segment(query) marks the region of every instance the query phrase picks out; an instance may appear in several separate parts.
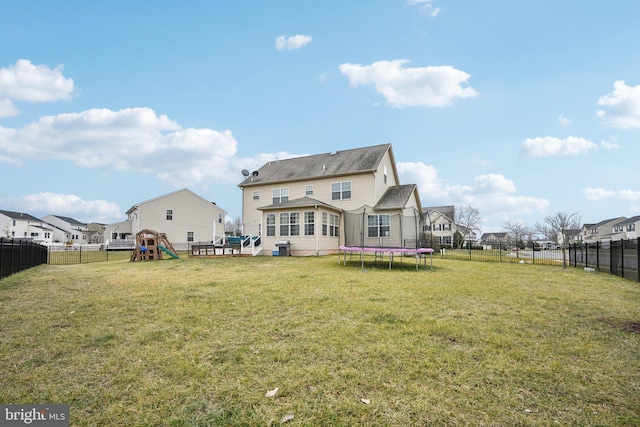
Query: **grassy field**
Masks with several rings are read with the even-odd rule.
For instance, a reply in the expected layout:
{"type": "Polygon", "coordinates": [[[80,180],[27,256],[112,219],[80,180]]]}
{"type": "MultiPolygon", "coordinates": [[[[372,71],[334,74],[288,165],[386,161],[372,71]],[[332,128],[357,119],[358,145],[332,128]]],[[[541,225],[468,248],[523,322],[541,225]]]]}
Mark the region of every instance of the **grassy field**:
{"type": "Polygon", "coordinates": [[[262,426],[275,425],[308,426],[408,426],[421,425],[476,426],[634,426],[640,425],[640,284],[604,274],[548,266],[435,260],[432,270],[416,271],[414,261],[395,262],[393,271],[357,262],[343,266],[333,257],[257,257],[168,260],[130,263],[126,260],[66,266],[44,265],[0,280],[0,403],[69,403],[72,426],[262,426]]]}

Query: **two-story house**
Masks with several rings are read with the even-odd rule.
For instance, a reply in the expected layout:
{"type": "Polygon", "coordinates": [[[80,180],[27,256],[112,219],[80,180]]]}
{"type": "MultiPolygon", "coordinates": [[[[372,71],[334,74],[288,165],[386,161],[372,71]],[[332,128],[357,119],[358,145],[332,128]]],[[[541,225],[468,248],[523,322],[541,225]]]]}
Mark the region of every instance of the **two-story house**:
{"type": "Polygon", "coordinates": [[[454,220],[455,214],[455,207],[451,205],[445,206],[429,207],[423,208],[423,230],[426,236],[430,247],[437,245],[444,246],[453,245],[456,228],[454,220]]]}
{"type": "Polygon", "coordinates": [[[54,241],[72,242],[78,244],[84,244],[88,243],[88,231],[87,224],[79,221],[73,218],[57,215],[48,215],[42,218],[45,221],[49,224],[55,227],[54,232],[54,241]]]}
{"type": "Polygon", "coordinates": [[[0,210],[0,237],[10,239],[29,239],[44,244],[51,244],[53,237],[53,228],[44,221],[29,214],[20,212],[0,210]]]}
{"type": "Polygon", "coordinates": [[[104,226],[104,243],[111,249],[121,247],[131,247],[138,232],[144,229],[151,229],[164,234],[177,250],[187,250],[190,244],[194,242],[210,242],[220,240],[224,235],[224,231],[226,211],[222,209],[213,202],[208,201],[187,188],[135,204],[126,212],[128,220],[104,226]]]}
{"type": "Polygon", "coordinates": [[[421,209],[416,185],[400,185],[391,144],[380,145],[268,162],[241,182],[243,233],[247,235],[261,236],[265,255],[270,255],[279,242],[290,242],[290,255],[319,255],[336,253],[341,244],[358,241],[364,244],[364,240],[400,245],[404,244],[401,234],[391,229],[391,216],[407,211],[416,211],[419,218],[421,209]],[[362,210],[364,214],[354,214],[360,222],[359,231],[355,232],[350,222],[345,223],[344,212],[362,210]]]}
{"type": "Polygon", "coordinates": [[[582,230],[582,239],[585,244],[594,243],[603,240],[611,240],[611,235],[615,233],[613,229],[614,225],[626,219],[625,217],[617,217],[615,218],[607,219],[595,224],[584,224],[582,230]]]}
{"type": "Polygon", "coordinates": [[[636,227],[640,224],[640,215],[629,218],[623,218],[616,222],[610,225],[609,233],[604,235],[600,236],[600,240],[619,240],[636,239],[637,235],[636,231],[636,227]]]}

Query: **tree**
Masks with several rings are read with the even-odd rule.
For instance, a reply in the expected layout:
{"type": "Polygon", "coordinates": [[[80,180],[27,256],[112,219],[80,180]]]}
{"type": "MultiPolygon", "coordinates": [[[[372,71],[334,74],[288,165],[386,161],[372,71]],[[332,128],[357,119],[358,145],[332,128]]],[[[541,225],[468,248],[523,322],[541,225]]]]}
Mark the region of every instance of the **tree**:
{"type": "Polygon", "coordinates": [[[525,224],[520,221],[515,221],[507,220],[504,225],[504,230],[508,233],[509,237],[514,243],[514,244],[518,249],[524,243],[524,239],[532,233],[525,224]]]}
{"type": "Polygon", "coordinates": [[[581,228],[581,218],[577,212],[569,214],[565,212],[556,212],[555,214],[545,217],[543,224],[537,223],[534,228],[537,232],[541,234],[547,239],[557,244],[562,245],[563,262],[563,266],[565,269],[567,265],[566,252],[566,246],[569,240],[569,231],[581,228]]]}
{"type": "Polygon", "coordinates": [[[478,209],[469,205],[454,209],[456,210],[454,214],[455,218],[454,221],[460,230],[464,232],[464,238],[460,240],[460,248],[461,248],[465,240],[470,241],[471,233],[475,231],[479,231],[478,225],[480,224],[481,220],[480,214],[478,209]]]}
{"type": "Polygon", "coordinates": [[[229,219],[225,222],[225,232],[229,233],[230,234],[238,236],[242,234],[242,222],[241,217],[238,217],[233,221],[229,219]]]}

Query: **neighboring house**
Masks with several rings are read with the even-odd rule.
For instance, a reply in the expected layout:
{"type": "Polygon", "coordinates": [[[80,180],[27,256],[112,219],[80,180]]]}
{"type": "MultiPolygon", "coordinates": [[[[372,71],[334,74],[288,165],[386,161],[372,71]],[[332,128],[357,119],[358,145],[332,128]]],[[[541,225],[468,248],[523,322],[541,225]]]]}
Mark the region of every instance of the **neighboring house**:
{"type": "Polygon", "coordinates": [[[636,228],[640,222],[640,215],[629,218],[623,218],[618,221],[604,227],[611,227],[608,229],[603,230],[606,231],[610,231],[610,233],[601,235],[599,240],[618,240],[637,239],[636,228]]]}
{"type": "Polygon", "coordinates": [[[29,239],[44,244],[51,244],[53,240],[53,228],[44,221],[29,214],[25,213],[2,210],[0,210],[0,237],[12,239],[29,239]]]}
{"type": "MultiPolygon", "coordinates": [[[[571,229],[566,232],[567,238],[569,240],[565,243],[571,244],[577,243],[580,244],[582,243],[582,230],[580,229],[571,229]]],[[[560,232],[559,234],[558,239],[559,244],[564,244],[565,242],[562,241],[562,237],[560,232]]]]}
{"type": "Polygon", "coordinates": [[[135,239],[135,235],[141,230],[150,229],[166,234],[167,238],[177,249],[186,250],[192,242],[210,242],[220,240],[224,235],[225,211],[212,202],[208,201],[187,188],[135,204],[126,212],[128,220],[104,226],[104,243],[112,249],[122,244],[130,246],[135,239]]]}
{"type": "Polygon", "coordinates": [[[319,255],[336,253],[340,245],[345,243],[345,237],[351,230],[345,230],[345,212],[361,209],[362,229],[357,236],[358,241],[393,243],[399,245],[406,244],[398,233],[390,229],[391,215],[410,212],[419,218],[421,207],[416,185],[400,185],[391,144],[373,146],[268,162],[239,184],[242,191],[242,209],[243,231],[244,235],[261,236],[265,255],[271,255],[279,242],[290,242],[290,255],[319,255]]]}
{"type": "Polygon", "coordinates": [[[83,223],[72,218],[58,215],[48,215],[42,218],[47,223],[57,228],[54,232],[54,241],[57,242],[84,244],[88,243],[88,228],[86,223],[83,223]],[[64,232],[60,234],[59,229],[64,232]]]}
{"type": "Polygon", "coordinates": [[[423,217],[423,230],[427,235],[427,244],[432,247],[437,243],[439,245],[454,245],[454,236],[457,230],[454,220],[455,214],[455,209],[452,205],[450,206],[427,207],[422,209],[423,217]]]}
{"type": "Polygon", "coordinates": [[[104,233],[106,225],[100,223],[92,222],[87,224],[88,243],[97,244],[103,243],[104,239],[104,233]]]}
{"type": "Polygon", "coordinates": [[[495,232],[493,233],[483,233],[481,237],[481,243],[485,249],[499,248],[501,245],[503,248],[508,241],[509,239],[508,233],[504,232],[495,232]]]}
{"type": "Polygon", "coordinates": [[[585,224],[582,229],[583,239],[583,243],[594,243],[603,240],[610,240],[611,236],[614,232],[613,229],[614,225],[626,219],[624,216],[615,218],[604,220],[596,224],[585,224]]]}

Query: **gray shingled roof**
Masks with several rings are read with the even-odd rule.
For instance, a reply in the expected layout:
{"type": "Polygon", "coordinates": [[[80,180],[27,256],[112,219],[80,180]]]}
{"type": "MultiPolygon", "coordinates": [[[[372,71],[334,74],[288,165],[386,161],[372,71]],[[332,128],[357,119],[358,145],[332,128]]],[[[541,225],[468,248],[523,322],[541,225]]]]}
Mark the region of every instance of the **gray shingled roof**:
{"type": "Polygon", "coordinates": [[[289,200],[285,202],[277,203],[265,206],[258,208],[258,210],[272,210],[279,209],[300,208],[321,206],[332,209],[337,211],[341,211],[341,209],[331,205],[310,197],[306,196],[305,197],[289,200]]]}
{"type": "Polygon", "coordinates": [[[62,216],[58,215],[52,215],[70,224],[71,225],[75,225],[86,226],[87,224],[76,220],[76,219],[69,217],[62,216]]]}
{"type": "Polygon", "coordinates": [[[390,144],[380,145],[307,156],[273,161],[267,163],[257,170],[258,176],[250,176],[240,183],[239,187],[258,185],[270,183],[315,179],[325,177],[372,172],[377,169],[387,151],[391,148],[390,144]]]}
{"type": "Polygon", "coordinates": [[[2,214],[10,218],[14,219],[25,220],[36,221],[40,221],[42,220],[31,215],[26,213],[16,212],[10,211],[0,210],[0,214],[2,214]]]}
{"type": "Polygon", "coordinates": [[[394,209],[406,207],[407,202],[417,185],[413,184],[407,184],[405,185],[401,185],[390,187],[388,188],[373,209],[394,209]]]}
{"type": "Polygon", "coordinates": [[[446,217],[451,220],[455,220],[455,208],[452,204],[447,206],[441,206],[429,207],[423,208],[423,213],[426,214],[434,212],[438,212],[446,217]]]}

